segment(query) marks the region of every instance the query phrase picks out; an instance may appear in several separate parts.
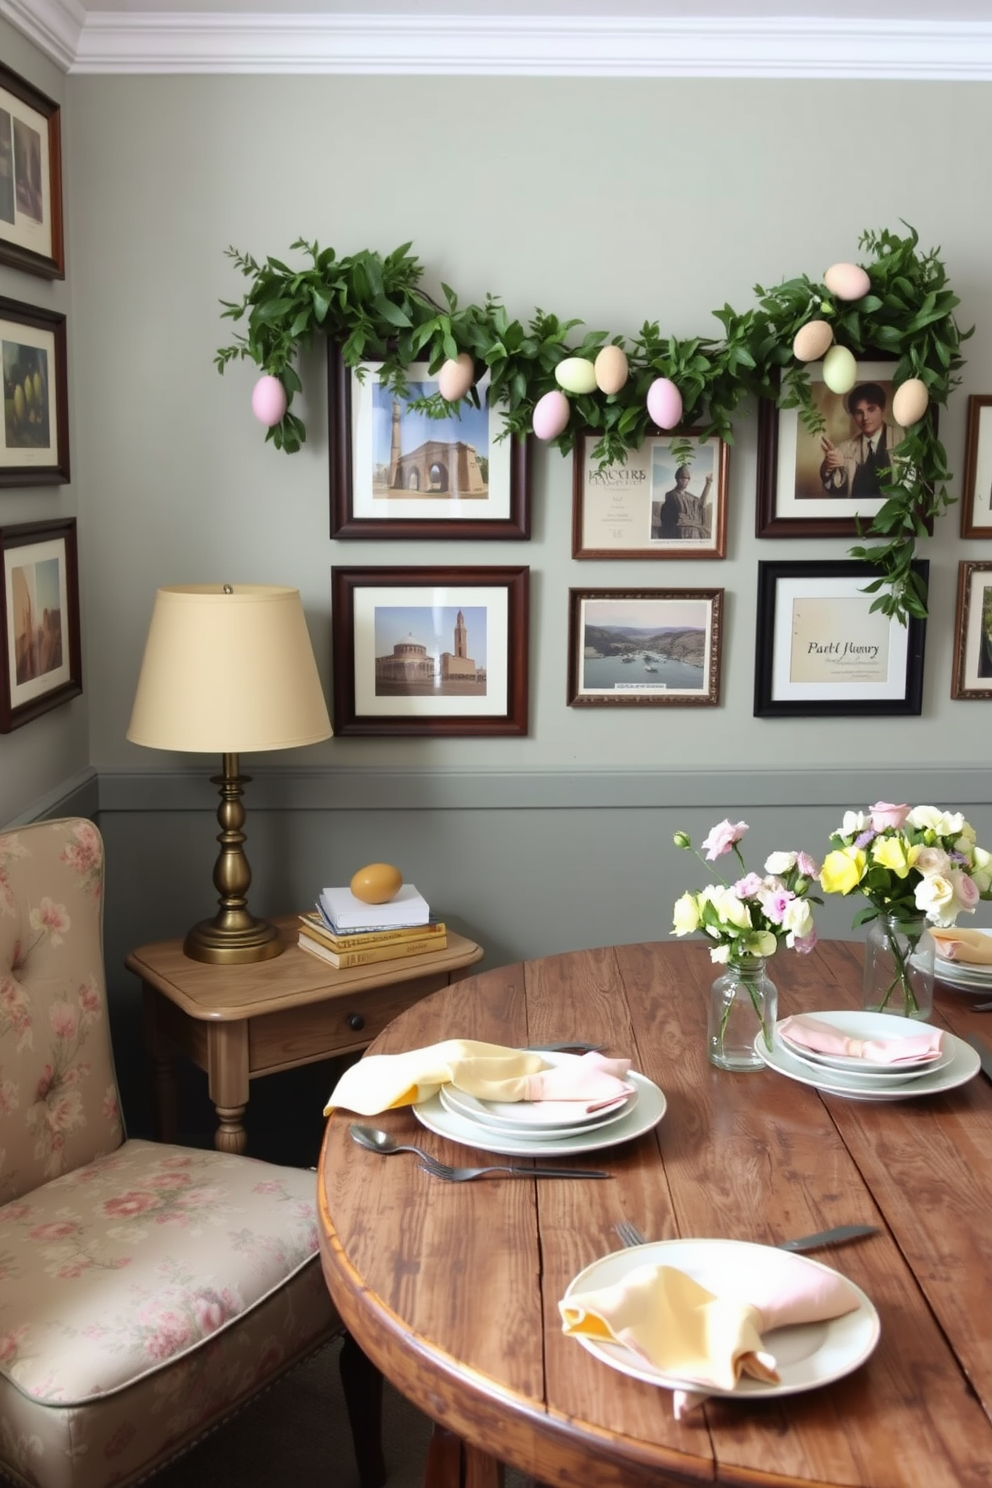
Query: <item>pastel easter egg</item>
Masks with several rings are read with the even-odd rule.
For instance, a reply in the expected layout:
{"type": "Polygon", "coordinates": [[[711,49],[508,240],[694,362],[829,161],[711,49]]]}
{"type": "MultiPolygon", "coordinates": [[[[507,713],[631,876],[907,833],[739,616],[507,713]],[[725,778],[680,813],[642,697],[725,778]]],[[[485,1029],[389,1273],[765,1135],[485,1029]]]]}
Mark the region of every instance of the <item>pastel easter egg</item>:
{"type": "Polygon", "coordinates": [[[907,428],[919,421],[926,411],[929,401],[929,392],[921,379],[913,378],[905,381],[895,391],[892,402],[892,414],[895,422],[903,428],[907,428]]]}
{"type": "Polygon", "coordinates": [[[683,409],[682,397],[678,389],[670,379],[662,377],[654,380],[649,387],[647,395],[647,406],[650,417],[656,426],[663,429],[674,429],[681,421],[683,409]]]}
{"type": "Polygon", "coordinates": [[[448,359],[439,370],[437,379],[439,391],[442,397],[451,402],[457,402],[468,392],[475,379],[474,361],[469,353],[463,352],[455,359],[448,359]]]}
{"type": "Polygon", "coordinates": [[[276,376],[266,374],[262,376],[256,383],[252,393],[251,404],[253,412],[260,422],[270,427],[279,423],[285,414],[287,407],[287,395],[281,382],[276,376]]]}
{"type": "Polygon", "coordinates": [[[844,394],[852,389],[857,379],[857,367],[855,358],[848,348],[834,344],[827,352],[823,360],[822,369],[823,381],[830,390],[837,394],[844,394]]]}
{"type": "Polygon", "coordinates": [[[374,863],[365,866],[354,874],[350,883],[350,888],[353,895],[364,903],[373,904],[381,904],[390,901],[402,886],[403,878],[398,869],[391,865],[380,863],[374,863]]]}
{"type": "Polygon", "coordinates": [[[547,441],[557,438],[564,430],[568,424],[570,412],[568,400],[564,394],[557,390],[551,390],[540,398],[534,408],[532,422],[533,432],[537,438],[547,441]]]}
{"type": "Polygon", "coordinates": [[[569,357],[561,361],[555,369],[555,377],[560,387],[574,394],[587,394],[595,390],[597,383],[594,363],[589,359],[581,357],[569,357]]]}
{"type": "Polygon", "coordinates": [[[819,361],[826,353],[833,342],[833,328],[828,321],[820,319],[808,322],[797,331],[793,341],[793,354],[801,362],[819,361]]]}
{"type": "Polygon", "coordinates": [[[597,385],[604,394],[610,395],[619,392],[627,382],[629,373],[628,360],[623,350],[617,345],[606,345],[599,351],[594,363],[594,371],[597,385]]]}
{"type": "Polygon", "coordinates": [[[823,281],[828,290],[839,299],[846,301],[853,301],[861,298],[869,292],[870,280],[866,271],[857,265],[846,263],[839,263],[830,267],[823,276],[823,281]]]}

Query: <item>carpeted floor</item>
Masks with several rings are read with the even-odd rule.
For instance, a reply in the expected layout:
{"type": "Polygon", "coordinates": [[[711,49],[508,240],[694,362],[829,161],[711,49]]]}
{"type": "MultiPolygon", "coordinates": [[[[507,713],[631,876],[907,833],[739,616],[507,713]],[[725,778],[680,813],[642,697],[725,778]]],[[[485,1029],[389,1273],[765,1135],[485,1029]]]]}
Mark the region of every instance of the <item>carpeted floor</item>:
{"type": "MultiPolygon", "coordinates": [[[[358,1478],[338,1374],[339,1342],[333,1342],[290,1374],[188,1454],[151,1480],[148,1488],[358,1488],[358,1478]]],[[[384,1393],[383,1441],[389,1488],[422,1488],[425,1457],[432,1423],[387,1384],[384,1393]]],[[[531,1480],[507,1469],[506,1488],[532,1488],[531,1480]]]]}

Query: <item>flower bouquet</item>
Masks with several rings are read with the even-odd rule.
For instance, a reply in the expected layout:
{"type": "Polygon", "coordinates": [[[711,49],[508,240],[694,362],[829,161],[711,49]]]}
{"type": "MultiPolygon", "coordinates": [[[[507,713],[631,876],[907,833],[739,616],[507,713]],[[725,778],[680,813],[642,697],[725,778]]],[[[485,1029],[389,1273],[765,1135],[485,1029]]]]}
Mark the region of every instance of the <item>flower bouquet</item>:
{"type": "Polygon", "coordinates": [[[861,894],[869,903],[853,917],[853,925],[870,924],[865,956],[865,1007],[919,1018],[928,1016],[932,1006],[933,943],[924,933],[927,921],[939,926],[952,925],[961,912],[974,912],[979,898],[992,898],[992,855],[977,844],[975,831],[960,813],[948,813],[934,807],[878,802],[865,812],[847,811],[830,840],[833,846],[824,861],[818,880],[826,893],[861,894]]]}
{"type": "MultiPolygon", "coordinates": [[[[696,851],[701,862],[711,862],[733,850],[743,875],[732,883],[709,884],[696,893],[686,892],[675,902],[673,933],[680,936],[700,931],[714,942],[710,949],[711,960],[728,968],[713,984],[708,1031],[710,1061],[724,1069],[760,1068],[762,1061],[753,1046],[759,1032],[770,1051],[777,1009],[777,990],[767,976],[765,961],[781,944],[808,953],[817,944],[811,904],[822,902],[810,894],[818,873],[817,864],[804,852],[773,852],[764,863],[764,876],[747,870],[739,845],[749,824],[724,820],[712,829],[701,845],[706,858],[696,851]]],[[[676,847],[694,851],[688,834],[676,831],[674,839],[676,847]]]]}

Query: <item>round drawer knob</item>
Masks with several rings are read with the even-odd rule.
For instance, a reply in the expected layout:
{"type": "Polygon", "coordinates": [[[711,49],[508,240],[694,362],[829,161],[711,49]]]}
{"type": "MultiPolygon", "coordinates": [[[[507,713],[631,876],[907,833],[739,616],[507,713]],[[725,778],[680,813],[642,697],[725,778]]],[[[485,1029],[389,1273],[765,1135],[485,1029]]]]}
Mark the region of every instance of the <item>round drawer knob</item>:
{"type": "Polygon", "coordinates": [[[348,1016],[347,1021],[349,1027],[354,1031],[361,1031],[365,1025],[365,1017],[359,1013],[353,1013],[348,1016]]]}

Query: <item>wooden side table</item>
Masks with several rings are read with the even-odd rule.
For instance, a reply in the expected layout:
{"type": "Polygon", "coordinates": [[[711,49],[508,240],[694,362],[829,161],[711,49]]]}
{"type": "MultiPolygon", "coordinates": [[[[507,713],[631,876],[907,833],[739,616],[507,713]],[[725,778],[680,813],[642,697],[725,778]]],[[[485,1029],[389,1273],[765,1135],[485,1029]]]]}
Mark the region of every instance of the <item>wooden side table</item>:
{"type": "Polygon", "coordinates": [[[364,1049],[396,1015],[432,992],[462,978],[484,953],[476,943],[449,931],[444,950],[341,970],[298,948],[299,916],[291,915],[275,920],[287,949],[274,959],[248,965],[222,966],[196,962],[184,956],[180,939],[149,944],[128,954],[125,964],[142,981],[145,1041],[154,1069],[154,1105],[158,1132],[163,1141],[177,1139],[177,1101],[173,1056],[180,1052],[206,1072],[219,1123],[213,1144],[220,1150],[243,1153],[248,1145],[243,1121],[250,1079],[364,1049]]]}

